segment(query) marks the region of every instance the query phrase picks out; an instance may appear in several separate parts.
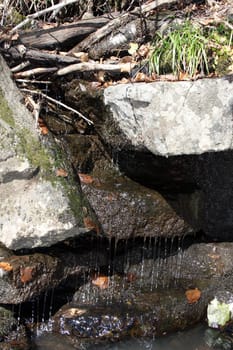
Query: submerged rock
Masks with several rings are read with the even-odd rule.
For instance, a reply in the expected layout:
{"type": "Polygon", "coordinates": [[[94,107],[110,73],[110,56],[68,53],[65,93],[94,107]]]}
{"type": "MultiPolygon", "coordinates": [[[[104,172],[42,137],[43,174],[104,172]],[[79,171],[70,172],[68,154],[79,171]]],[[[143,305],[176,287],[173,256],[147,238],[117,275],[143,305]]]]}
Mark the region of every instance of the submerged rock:
{"type": "Polygon", "coordinates": [[[68,334],[72,343],[78,343],[81,339],[90,342],[117,340],[130,336],[139,337],[149,337],[161,335],[165,332],[181,330],[206,318],[207,306],[209,302],[219,291],[228,290],[233,291],[232,279],[233,265],[227,262],[232,253],[233,245],[228,243],[226,244],[203,244],[191,246],[183,252],[182,256],[178,256],[176,263],[173,256],[167,256],[165,262],[161,263],[160,259],[142,261],[143,266],[138,264],[130,268],[126,266],[124,275],[105,276],[105,284],[101,283],[102,279],[92,278],[75,293],[72,303],[66,305],[60,309],[54,317],[54,328],[62,334],[68,334]],[[198,289],[199,293],[198,298],[187,298],[188,293],[198,289]],[[164,285],[160,276],[165,274],[169,275],[170,284],[164,285]],[[154,285],[150,282],[157,278],[161,279],[154,285]]]}
{"type": "Polygon", "coordinates": [[[65,239],[76,236],[91,230],[85,227],[85,217],[92,217],[92,221],[97,220],[84,198],[78,182],[66,160],[66,155],[55,143],[49,134],[40,138],[31,114],[22,103],[22,96],[12,81],[10,75],[10,71],[0,56],[1,69],[0,76],[0,179],[0,195],[1,199],[0,208],[0,241],[11,249],[31,248],[41,246],[49,246],[65,239]]]}

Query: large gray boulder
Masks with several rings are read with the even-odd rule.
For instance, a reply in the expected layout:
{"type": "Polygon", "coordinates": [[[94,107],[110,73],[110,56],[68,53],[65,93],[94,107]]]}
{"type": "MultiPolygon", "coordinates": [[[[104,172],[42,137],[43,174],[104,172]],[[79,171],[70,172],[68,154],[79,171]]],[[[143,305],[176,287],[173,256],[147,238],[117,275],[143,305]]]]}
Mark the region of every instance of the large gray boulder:
{"type": "Polygon", "coordinates": [[[70,237],[74,237],[91,229],[85,227],[84,222],[85,217],[90,218],[93,214],[84,199],[79,185],[62,152],[49,135],[45,136],[41,139],[31,114],[22,102],[22,96],[11,79],[10,72],[4,61],[0,56],[0,167],[0,241],[11,249],[33,248],[40,246],[49,246],[70,237]],[[57,172],[61,167],[64,171],[64,176],[59,176],[57,172]]]}
{"type": "Polygon", "coordinates": [[[119,127],[125,139],[125,143],[128,142],[136,149],[144,148],[156,155],[166,156],[188,154],[201,154],[205,152],[226,150],[232,148],[232,124],[233,102],[233,91],[232,76],[228,76],[223,78],[213,79],[203,79],[195,81],[183,81],[173,82],[163,81],[147,84],[148,83],[118,85],[108,87],[104,92],[104,96],[105,104],[110,107],[113,119],[119,127]]]}

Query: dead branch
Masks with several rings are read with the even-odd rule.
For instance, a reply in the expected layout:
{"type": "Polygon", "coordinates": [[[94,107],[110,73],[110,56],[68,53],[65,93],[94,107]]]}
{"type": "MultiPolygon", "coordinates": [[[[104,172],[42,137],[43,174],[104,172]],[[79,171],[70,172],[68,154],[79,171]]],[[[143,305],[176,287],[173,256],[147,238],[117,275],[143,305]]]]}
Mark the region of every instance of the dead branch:
{"type": "Polygon", "coordinates": [[[39,80],[23,79],[15,79],[16,82],[26,84],[30,83],[31,84],[43,84],[48,85],[46,84],[50,84],[53,82],[46,80],[47,81],[43,80],[39,80]]]}
{"type": "Polygon", "coordinates": [[[64,1],[57,3],[59,4],[54,5],[42,10],[37,12],[33,14],[28,15],[26,19],[14,27],[11,31],[11,33],[13,33],[17,32],[17,30],[21,28],[27,24],[32,20],[37,18],[49,12],[56,10],[61,9],[69,4],[70,4],[80,1],[78,0],[62,0],[64,1]]]}
{"type": "MultiPolygon", "coordinates": [[[[69,53],[74,53],[78,51],[89,51],[95,47],[101,40],[109,35],[112,37],[112,41],[114,41],[114,37],[121,34],[121,29],[128,23],[136,19],[143,14],[155,9],[160,6],[169,4],[177,2],[177,0],[155,0],[150,3],[142,5],[141,8],[136,8],[132,11],[124,14],[119,17],[115,18],[108,23],[104,26],[95,32],[91,34],[85,39],[71,50],[70,49],[69,53]]],[[[119,44],[119,40],[117,37],[116,44],[116,49],[119,44]]],[[[94,57],[96,58],[96,54],[94,57]]]]}
{"type": "Polygon", "coordinates": [[[36,29],[29,32],[24,32],[20,33],[20,40],[26,47],[42,49],[47,49],[52,50],[57,49],[61,50],[72,47],[84,39],[90,34],[94,32],[105,25],[109,22],[109,18],[103,16],[87,20],[82,20],[70,24],[66,24],[55,27],[44,29],[36,29]]]}
{"type": "Polygon", "coordinates": [[[58,68],[56,67],[47,68],[43,67],[39,67],[27,71],[19,72],[18,72],[14,74],[14,78],[24,78],[32,76],[34,76],[46,73],[52,73],[56,71],[57,71],[58,68]]]}
{"type": "Polygon", "coordinates": [[[45,52],[33,49],[27,49],[26,46],[23,55],[16,45],[6,50],[2,50],[4,56],[9,56],[12,62],[13,61],[17,61],[22,59],[27,60],[27,62],[38,65],[47,67],[52,66],[56,66],[54,65],[61,67],[68,64],[72,64],[79,63],[81,60],[78,58],[65,55],[47,52],[45,52]]]}
{"type": "Polygon", "coordinates": [[[70,73],[79,71],[80,72],[95,71],[116,72],[130,72],[135,65],[136,64],[130,63],[110,64],[104,64],[93,62],[84,62],[82,63],[74,64],[64,68],[59,69],[56,74],[59,76],[62,76],[70,73]]]}
{"type": "Polygon", "coordinates": [[[36,94],[41,96],[48,100],[53,102],[63,107],[64,108],[69,110],[76,114],[81,118],[85,120],[89,125],[93,125],[93,122],[82,114],[82,113],[55,99],[45,94],[40,91],[36,91],[27,89],[21,89],[22,92],[24,92],[32,94],[36,94]]]}

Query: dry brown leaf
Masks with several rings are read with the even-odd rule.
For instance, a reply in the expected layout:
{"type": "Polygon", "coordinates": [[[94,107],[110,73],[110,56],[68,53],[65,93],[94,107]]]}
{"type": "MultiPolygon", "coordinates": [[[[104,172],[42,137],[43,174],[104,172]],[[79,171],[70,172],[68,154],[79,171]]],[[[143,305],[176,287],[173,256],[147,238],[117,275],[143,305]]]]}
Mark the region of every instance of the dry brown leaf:
{"type": "Polygon", "coordinates": [[[113,82],[112,81],[108,81],[104,83],[103,86],[105,88],[106,88],[113,85],[113,82]]]}
{"type": "Polygon", "coordinates": [[[26,283],[31,281],[33,276],[32,277],[33,269],[32,267],[24,267],[26,268],[21,267],[20,270],[20,276],[21,282],[26,283]]]}
{"type": "Polygon", "coordinates": [[[40,129],[40,133],[43,135],[47,135],[49,131],[47,127],[46,126],[42,126],[38,129],[40,129]]]}
{"type": "Polygon", "coordinates": [[[151,82],[152,80],[151,78],[144,73],[140,72],[138,72],[135,77],[134,80],[134,82],[151,82]]]}
{"type": "Polygon", "coordinates": [[[0,268],[3,269],[3,270],[8,272],[13,270],[13,268],[11,264],[7,262],[1,261],[0,264],[0,268]]]}
{"type": "Polygon", "coordinates": [[[97,286],[101,289],[106,289],[108,287],[109,283],[109,278],[106,276],[100,276],[96,277],[96,278],[92,280],[92,284],[96,285],[97,286]]]}
{"type": "Polygon", "coordinates": [[[149,55],[150,51],[150,45],[148,44],[145,44],[141,45],[137,51],[137,53],[140,57],[145,58],[149,55]]]}
{"type": "Polygon", "coordinates": [[[61,177],[67,177],[68,176],[68,172],[64,169],[62,168],[58,168],[56,171],[56,176],[61,177]]]}
{"type": "Polygon", "coordinates": [[[129,283],[136,281],[138,277],[136,274],[132,273],[127,273],[126,278],[127,282],[131,282],[129,283]]]}
{"type": "Polygon", "coordinates": [[[191,303],[195,303],[200,299],[201,295],[201,291],[197,288],[193,289],[190,289],[185,292],[185,293],[188,303],[193,304],[191,303]]]}
{"type": "Polygon", "coordinates": [[[184,72],[180,72],[178,78],[178,80],[190,80],[190,76],[186,73],[184,72]]]}
{"type": "Polygon", "coordinates": [[[99,228],[97,224],[88,216],[86,218],[85,216],[83,220],[85,228],[87,228],[87,229],[96,231],[97,233],[99,232],[99,228]]]}
{"type": "Polygon", "coordinates": [[[87,174],[79,173],[78,174],[81,182],[86,184],[90,184],[94,182],[94,180],[92,176],[87,174]]]}

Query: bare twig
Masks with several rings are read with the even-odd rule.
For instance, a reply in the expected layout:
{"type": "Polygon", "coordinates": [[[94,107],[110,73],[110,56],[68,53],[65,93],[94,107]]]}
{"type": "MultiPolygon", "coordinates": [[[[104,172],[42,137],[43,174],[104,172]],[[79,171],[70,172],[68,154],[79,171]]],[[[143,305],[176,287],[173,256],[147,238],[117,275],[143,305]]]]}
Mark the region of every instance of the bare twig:
{"type": "Polygon", "coordinates": [[[26,83],[35,84],[50,84],[53,82],[49,81],[39,80],[23,79],[15,79],[16,82],[23,83],[28,84],[26,83]]]}
{"type": "Polygon", "coordinates": [[[43,67],[39,67],[27,71],[19,72],[18,72],[14,74],[14,78],[24,78],[32,76],[35,76],[40,74],[49,73],[57,71],[58,68],[56,67],[47,68],[43,67]]]}
{"type": "Polygon", "coordinates": [[[16,73],[29,66],[30,64],[30,62],[28,61],[24,62],[23,62],[14,67],[11,68],[11,72],[14,73],[16,73]]]}
{"type": "Polygon", "coordinates": [[[61,9],[67,5],[70,4],[80,1],[78,0],[63,0],[63,1],[55,5],[49,7],[45,9],[39,11],[33,14],[27,16],[27,18],[14,27],[11,31],[11,33],[13,33],[27,24],[32,20],[41,16],[49,12],[56,10],[61,9]]]}
{"type": "Polygon", "coordinates": [[[90,119],[86,118],[83,114],[69,106],[49,96],[45,94],[40,91],[35,91],[27,89],[21,89],[21,91],[29,93],[34,94],[40,95],[48,100],[53,102],[63,107],[64,108],[69,110],[76,114],[81,118],[85,120],[89,125],[93,125],[93,123],[90,119]]]}

